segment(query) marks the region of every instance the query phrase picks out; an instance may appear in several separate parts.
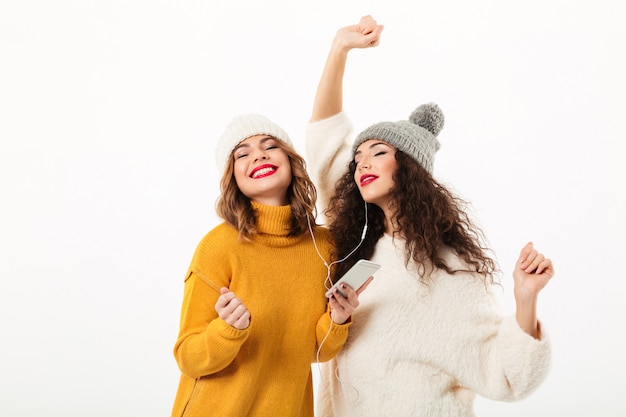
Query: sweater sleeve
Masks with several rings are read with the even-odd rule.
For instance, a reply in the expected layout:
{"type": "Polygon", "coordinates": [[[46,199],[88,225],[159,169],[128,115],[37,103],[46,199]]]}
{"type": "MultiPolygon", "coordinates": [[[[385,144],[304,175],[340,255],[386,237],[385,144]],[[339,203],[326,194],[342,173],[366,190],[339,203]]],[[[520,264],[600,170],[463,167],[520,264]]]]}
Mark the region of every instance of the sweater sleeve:
{"type": "Polygon", "coordinates": [[[197,378],[218,372],[228,366],[237,355],[242,345],[248,337],[250,328],[239,330],[229,325],[219,318],[214,306],[221,294],[192,272],[190,272],[185,282],[184,294],[179,335],[174,348],[174,356],[182,373],[192,378],[197,378]]]}
{"type": "Polygon", "coordinates": [[[447,293],[453,297],[448,303],[442,304],[455,311],[455,317],[444,331],[450,335],[448,347],[440,346],[442,350],[448,351],[452,356],[446,360],[450,373],[454,375],[460,386],[469,388],[485,398],[503,401],[515,401],[526,397],[540,385],[547,375],[550,363],[551,349],[548,337],[542,330],[542,340],[537,340],[523,331],[517,323],[514,316],[503,318],[496,295],[486,290],[486,286],[481,282],[465,277],[450,276],[446,281],[462,280],[466,283],[447,293]]]}
{"type": "Polygon", "coordinates": [[[349,327],[352,321],[350,320],[343,324],[338,324],[333,322],[330,314],[330,310],[327,310],[319,319],[316,327],[317,349],[318,354],[316,360],[320,362],[324,362],[333,358],[342,348],[347,340],[349,327]]]}
{"type": "MultiPolygon", "coordinates": [[[[514,315],[503,319],[499,325],[496,348],[501,359],[501,369],[497,372],[501,373],[506,390],[494,392],[496,399],[499,395],[502,400],[518,400],[526,397],[534,391],[545,379],[549,370],[551,355],[551,347],[548,335],[542,330],[541,340],[535,339],[520,329],[514,315]]],[[[491,393],[487,392],[486,397],[491,393]]]]}
{"type": "Polygon", "coordinates": [[[343,111],[326,119],[308,123],[306,127],[306,145],[307,161],[311,176],[318,190],[322,207],[327,208],[330,197],[334,194],[335,184],[345,171],[350,160],[351,147],[348,141],[353,128],[350,120],[343,111]]]}

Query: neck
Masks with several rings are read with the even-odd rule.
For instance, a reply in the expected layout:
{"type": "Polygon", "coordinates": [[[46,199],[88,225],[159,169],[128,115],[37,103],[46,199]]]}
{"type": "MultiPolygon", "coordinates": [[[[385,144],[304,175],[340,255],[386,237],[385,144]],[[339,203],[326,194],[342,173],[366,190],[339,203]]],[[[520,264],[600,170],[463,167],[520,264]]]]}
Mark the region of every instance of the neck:
{"type": "Polygon", "coordinates": [[[398,224],[395,217],[394,213],[388,208],[390,207],[384,207],[386,208],[381,208],[383,211],[385,218],[385,233],[386,233],[390,235],[395,235],[397,234],[398,224]]]}
{"type": "Polygon", "coordinates": [[[276,197],[264,197],[256,198],[250,201],[263,205],[268,206],[284,206],[288,205],[288,202],[286,196],[278,196],[276,197]]]}

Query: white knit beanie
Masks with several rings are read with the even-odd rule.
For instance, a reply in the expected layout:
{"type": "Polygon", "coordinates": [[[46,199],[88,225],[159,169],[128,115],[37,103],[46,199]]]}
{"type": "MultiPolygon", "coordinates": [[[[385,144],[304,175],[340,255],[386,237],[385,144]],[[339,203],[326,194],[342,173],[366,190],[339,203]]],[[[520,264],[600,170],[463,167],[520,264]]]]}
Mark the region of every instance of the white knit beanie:
{"type": "Polygon", "coordinates": [[[253,136],[262,134],[271,136],[293,147],[293,145],[287,133],[279,126],[264,116],[259,114],[248,114],[235,117],[228,125],[218,140],[215,151],[215,155],[217,166],[223,172],[227,165],[233,149],[241,142],[246,139],[253,136]]]}
{"type": "Polygon", "coordinates": [[[352,155],[354,155],[359,145],[368,140],[374,139],[386,142],[410,156],[431,174],[433,173],[434,156],[440,147],[437,136],[444,126],[444,115],[436,103],[427,103],[419,106],[412,112],[408,119],[395,122],[380,122],[369,127],[359,134],[355,140],[352,150],[352,155]]]}

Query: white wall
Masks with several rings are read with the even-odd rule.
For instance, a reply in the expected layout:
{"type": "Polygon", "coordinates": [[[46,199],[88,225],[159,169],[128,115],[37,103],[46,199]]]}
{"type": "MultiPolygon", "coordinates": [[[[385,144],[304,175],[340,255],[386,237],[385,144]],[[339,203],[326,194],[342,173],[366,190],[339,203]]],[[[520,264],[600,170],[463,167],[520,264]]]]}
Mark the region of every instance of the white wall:
{"type": "Polygon", "coordinates": [[[555,262],[557,275],[541,296],[539,313],[554,342],[554,363],[548,379],[530,399],[511,404],[479,400],[476,407],[479,416],[625,415],[623,375],[626,371],[623,333],[625,272],[617,257],[625,251],[624,123],[626,88],[624,2],[607,0],[592,2],[537,0],[516,3],[493,0],[420,2],[344,0],[288,1],[86,1],[0,0],[0,328],[0,416],[169,416],[179,374],[171,352],[177,331],[183,276],[199,238],[218,222],[213,209],[219,181],[212,155],[214,139],[233,115],[255,111],[264,113],[287,129],[302,152],[303,132],[327,49],[336,29],[370,13],[386,26],[380,48],[352,52],[346,76],[345,108],[359,130],[376,121],[404,119],[419,103],[437,101],[447,115],[434,174],[470,200],[505,270],[503,303],[508,312],[513,312],[510,272],[519,249],[530,239],[555,262]]]}

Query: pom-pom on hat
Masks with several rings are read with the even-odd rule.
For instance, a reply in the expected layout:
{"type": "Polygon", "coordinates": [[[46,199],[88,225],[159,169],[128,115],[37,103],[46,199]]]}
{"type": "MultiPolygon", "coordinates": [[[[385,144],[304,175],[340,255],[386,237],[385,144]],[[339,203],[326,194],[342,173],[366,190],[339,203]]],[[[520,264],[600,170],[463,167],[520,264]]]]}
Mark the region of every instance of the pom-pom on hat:
{"type": "Polygon", "coordinates": [[[215,152],[215,156],[217,165],[223,172],[227,165],[233,149],[241,142],[250,137],[258,135],[269,135],[293,147],[293,145],[286,131],[263,115],[257,114],[248,114],[235,117],[228,125],[218,140],[215,152]]]}
{"type": "Polygon", "coordinates": [[[352,149],[353,156],[358,147],[367,140],[374,139],[386,142],[410,156],[431,174],[433,170],[434,156],[440,147],[437,136],[444,126],[444,114],[436,103],[421,104],[411,114],[408,119],[395,122],[380,122],[369,127],[360,133],[355,140],[352,149]]]}

